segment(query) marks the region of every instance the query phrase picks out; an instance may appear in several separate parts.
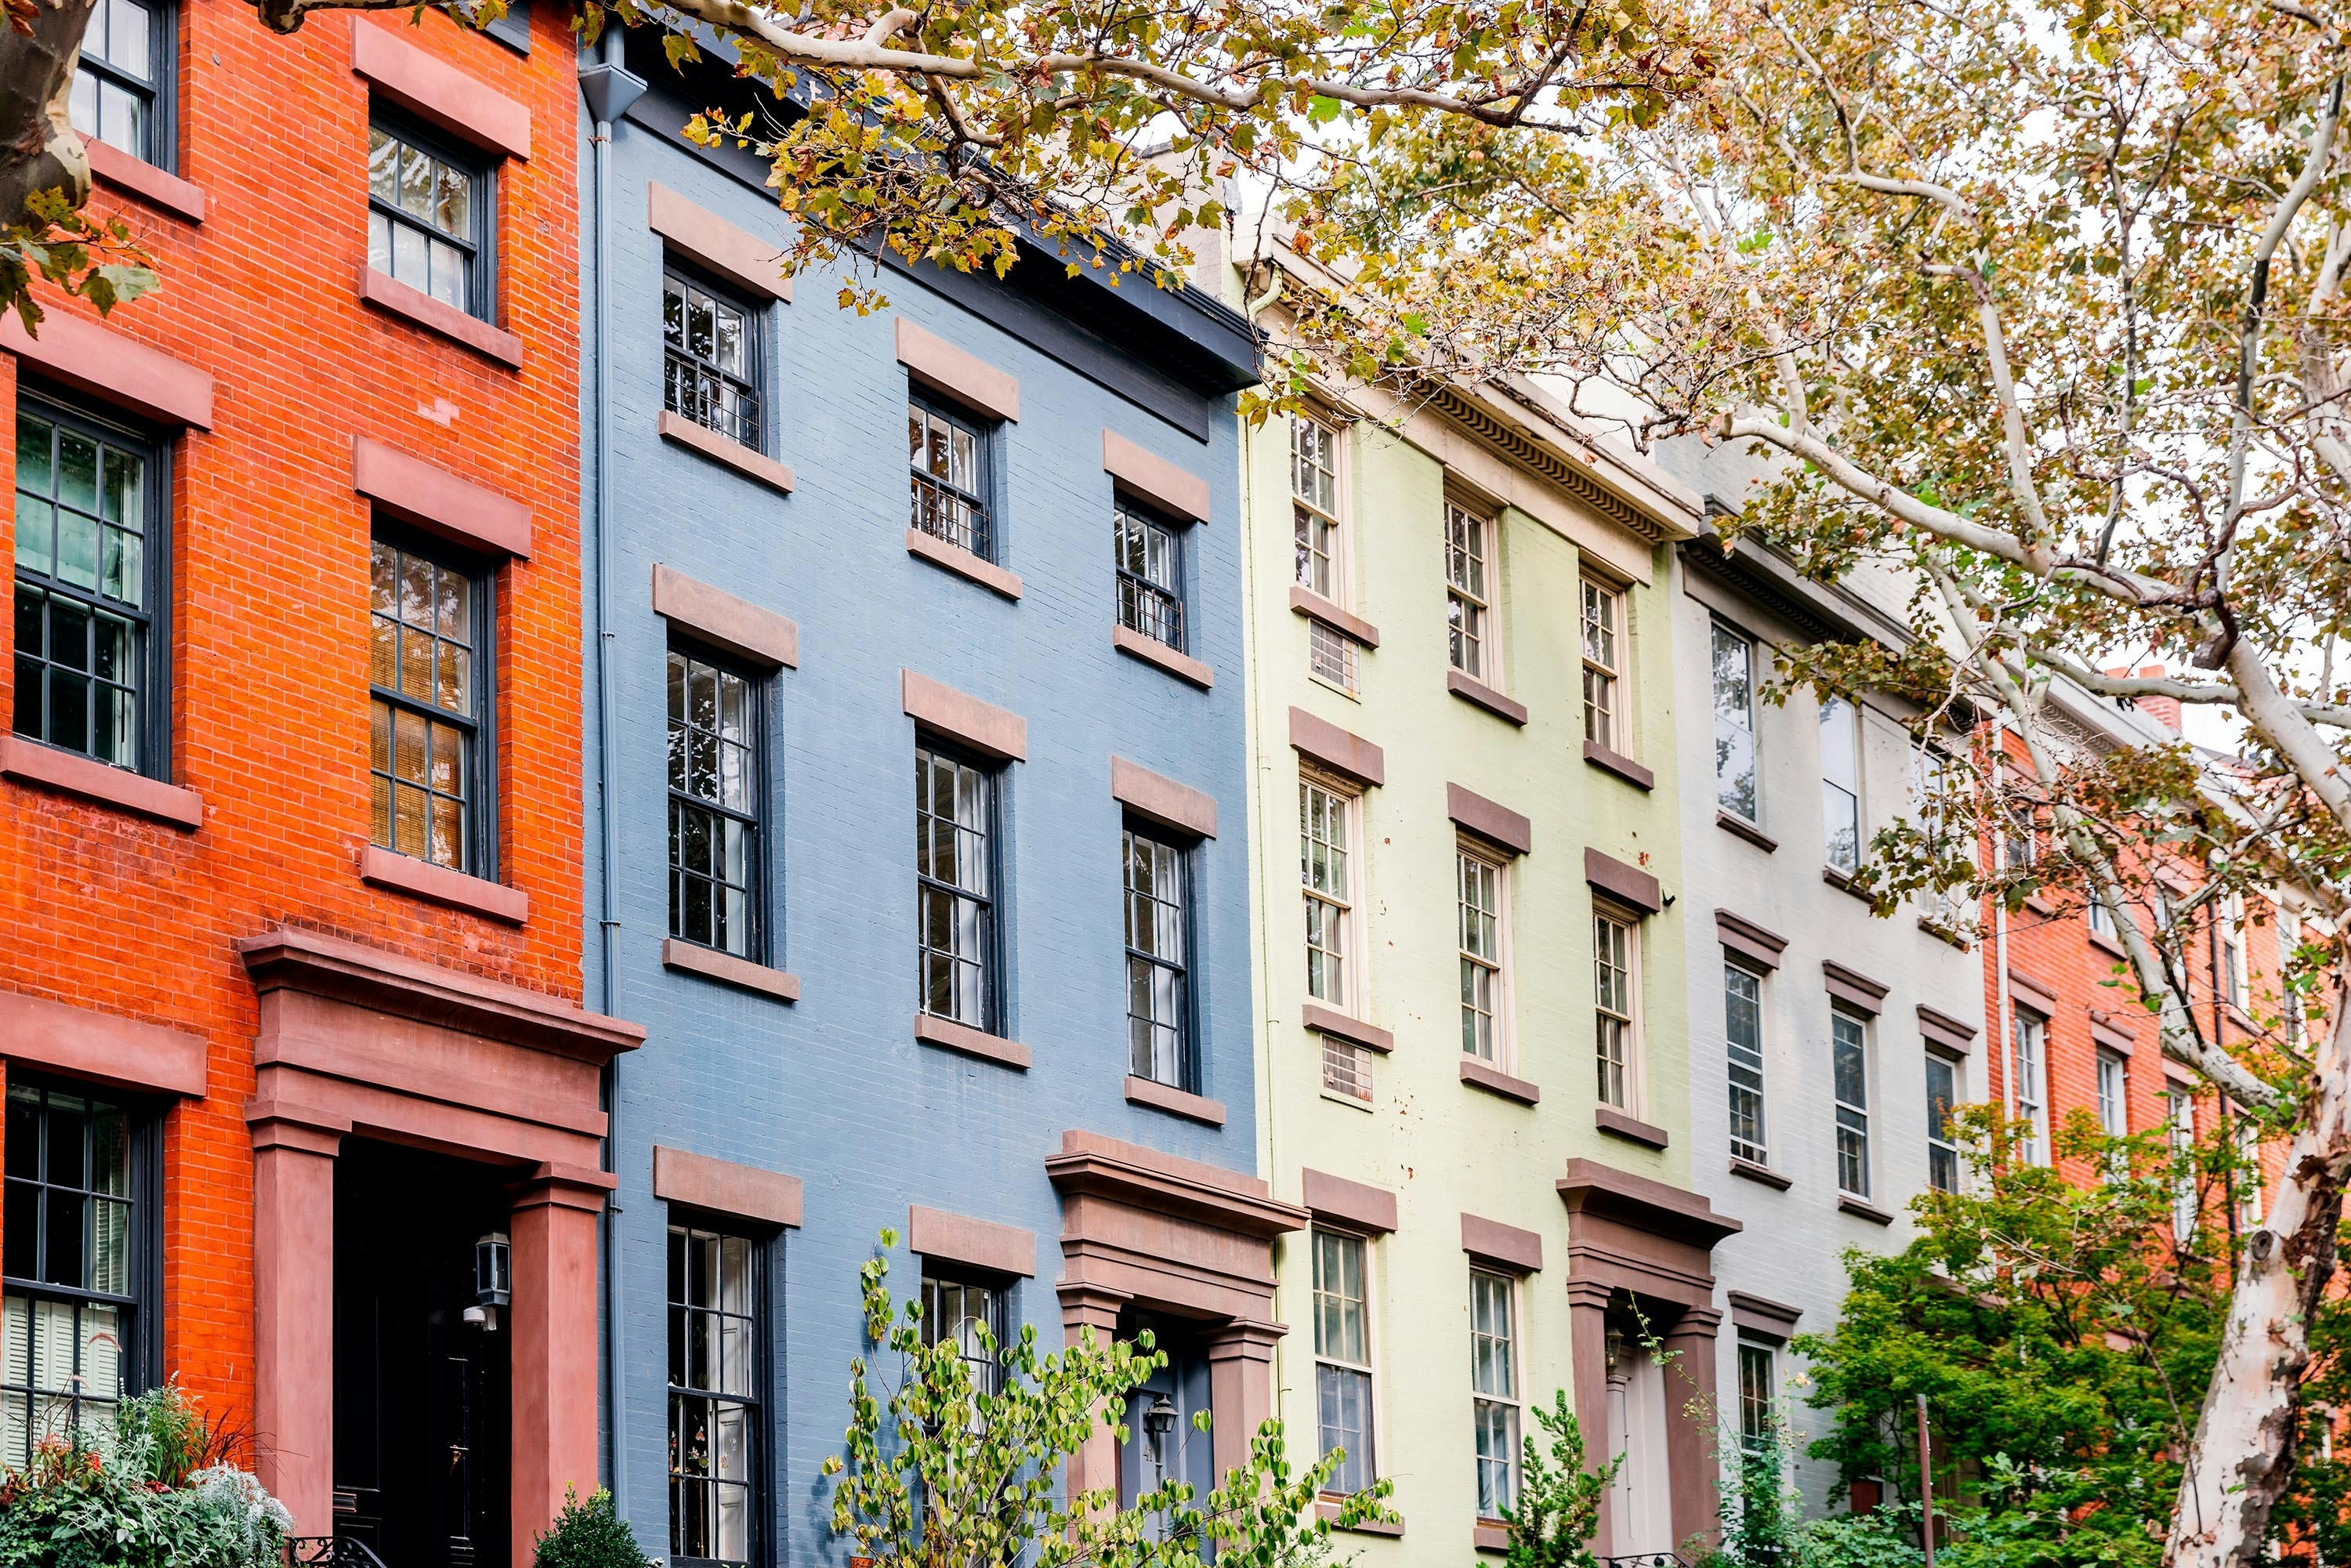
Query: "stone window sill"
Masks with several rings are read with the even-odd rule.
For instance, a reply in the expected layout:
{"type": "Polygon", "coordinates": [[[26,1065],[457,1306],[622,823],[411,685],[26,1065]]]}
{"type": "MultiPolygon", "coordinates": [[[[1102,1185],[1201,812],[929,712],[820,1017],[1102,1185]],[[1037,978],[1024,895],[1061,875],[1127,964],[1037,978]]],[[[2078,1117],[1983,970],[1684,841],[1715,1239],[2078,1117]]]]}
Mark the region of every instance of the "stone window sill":
{"type": "Polygon", "coordinates": [[[1507,1553],[1510,1548],[1509,1532],[1502,1525],[1479,1522],[1473,1527],[1473,1546],[1478,1552],[1507,1553]]]}
{"type": "MultiPolygon", "coordinates": [[[[1398,1518],[1392,1521],[1368,1521],[1352,1527],[1352,1532],[1400,1539],[1405,1533],[1404,1520],[1398,1518]]],[[[1316,1505],[1316,1518],[1333,1521],[1334,1529],[1345,1500],[1344,1496],[1326,1495],[1318,1499],[1316,1505]]]]}
{"type": "Polygon", "coordinates": [[[1342,1039],[1383,1053],[1392,1052],[1395,1044],[1393,1033],[1321,1004],[1307,1001],[1302,1007],[1301,1020],[1304,1027],[1311,1030],[1342,1039]]]}
{"type": "Polygon", "coordinates": [[[473,350],[512,369],[521,369],[524,358],[524,343],[517,335],[508,332],[363,265],[360,270],[359,290],[361,299],[383,310],[473,350]]]}
{"type": "Polygon", "coordinates": [[[1776,852],[1778,841],[1766,833],[1754,824],[1719,809],[1716,818],[1716,826],[1769,852],[1776,852]]]}
{"type": "Polygon", "coordinates": [[[1852,1215],[1880,1226],[1891,1226],[1896,1218],[1893,1215],[1862,1199],[1840,1193],[1837,1205],[1841,1212],[1852,1215]]]}
{"type": "Polygon", "coordinates": [[[1366,650],[1377,649],[1381,636],[1376,626],[1309,589],[1294,585],[1290,589],[1290,605],[1293,612],[1318,622],[1349,638],[1366,650]]]}
{"type": "Polygon", "coordinates": [[[96,139],[84,140],[92,176],[111,187],[138,197],[162,210],[192,224],[202,224],[207,213],[207,197],[203,189],[152,163],[96,139]]]}
{"type": "Polygon", "coordinates": [[[1540,1102],[1540,1088],[1535,1083],[1512,1076],[1473,1058],[1464,1057],[1459,1065],[1459,1077],[1464,1083],[1522,1104],[1532,1106],[1540,1102]]]}
{"type": "Polygon", "coordinates": [[[790,973],[677,938],[664,938],[660,954],[664,967],[793,1003],[800,998],[800,981],[790,973]]]}
{"type": "Polygon", "coordinates": [[[795,485],[795,474],[788,465],[665,408],[659,415],[657,432],[663,439],[693,451],[781,494],[790,494],[795,485]]]}
{"type": "Polygon", "coordinates": [[[1647,1123],[1611,1106],[1595,1106],[1594,1124],[1598,1131],[1660,1150],[1668,1147],[1669,1136],[1667,1130],[1647,1123]]]}
{"type": "Polygon", "coordinates": [[[2118,959],[2127,959],[2127,951],[2121,941],[2092,927],[2087,934],[2091,945],[2105,951],[2118,959]]]}
{"type": "Polygon", "coordinates": [[[203,799],[194,791],[13,735],[0,735],[0,776],[26,784],[42,787],[189,830],[202,827],[204,817],[203,799]]]}
{"type": "Polygon", "coordinates": [[[1917,918],[1918,928],[1927,934],[1963,952],[1970,951],[1973,944],[1963,935],[1927,916],[1922,915],[1917,918]]]}
{"type": "Polygon", "coordinates": [[[1447,688],[1454,695],[1479,706],[1516,726],[1523,726],[1529,722],[1529,711],[1526,706],[1495,689],[1457,670],[1447,669],[1447,688]]]}
{"type": "Polygon", "coordinates": [[[916,1014],[913,1031],[917,1041],[1025,1072],[1032,1063],[1029,1048],[1017,1041],[929,1014],[916,1014]]]}
{"type": "Polygon", "coordinates": [[[442,867],[371,844],[360,851],[360,877],[367,883],[516,925],[528,922],[528,897],[524,891],[442,867]]]}
{"type": "Polygon", "coordinates": [[[1228,1119],[1223,1103],[1130,1074],[1125,1081],[1125,1097],[1129,1103],[1150,1107],[1181,1117],[1215,1126],[1223,1126],[1228,1119]]]}
{"type": "Polygon", "coordinates": [[[1587,764],[1595,766],[1646,791],[1655,789],[1655,776],[1653,771],[1630,758],[1596,742],[1585,740],[1583,753],[1587,764]]]}
{"type": "Polygon", "coordinates": [[[1866,904],[1874,906],[1875,901],[1857,886],[1853,876],[1834,867],[1823,866],[1821,878],[1825,884],[1834,887],[1866,904]]]}
{"type": "Polygon", "coordinates": [[[930,564],[984,587],[1012,601],[1020,600],[1024,586],[1019,576],[969,551],[937,538],[919,529],[909,528],[904,534],[907,553],[930,564]]]}
{"type": "Polygon", "coordinates": [[[1209,665],[1123,625],[1113,625],[1112,633],[1113,645],[1121,653],[1154,665],[1182,680],[1203,689],[1213,688],[1214,672],[1209,665]]]}
{"type": "Polygon", "coordinates": [[[1729,1174],[1782,1191],[1789,1189],[1792,1185],[1792,1179],[1766,1166],[1733,1156],[1729,1163],[1729,1174]]]}

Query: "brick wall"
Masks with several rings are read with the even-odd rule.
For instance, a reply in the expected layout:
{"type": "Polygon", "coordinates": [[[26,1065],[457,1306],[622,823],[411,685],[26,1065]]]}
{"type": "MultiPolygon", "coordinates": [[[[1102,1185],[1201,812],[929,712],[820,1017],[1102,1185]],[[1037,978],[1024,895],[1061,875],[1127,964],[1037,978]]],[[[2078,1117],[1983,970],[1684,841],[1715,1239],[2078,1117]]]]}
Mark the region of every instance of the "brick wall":
{"type": "MultiPolygon", "coordinates": [[[[231,944],[281,922],[314,928],[577,1000],[580,925],[575,82],[569,28],[544,7],[527,57],[445,20],[319,14],[291,40],[267,34],[238,0],[189,0],[179,28],[179,174],[203,190],[208,209],[195,225],[101,184],[94,208],[125,213],[160,259],[162,291],[118,311],[108,328],[206,371],[215,379],[215,423],[171,442],[171,777],[204,797],[204,824],[194,832],[0,780],[0,988],[201,1031],[209,1040],[208,1097],[170,1109],[164,1134],[165,1369],[233,1413],[250,1396],[251,1155],[242,1109],[252,1090],[256,1001],[231,944]],[[528,505],[535,522],[532,555],[497,573],[496,705],[500,880],[528,893],[528,924],[509,927],[361,884],[355,859],[368,834],[368,503],[351,490],[350,443],[362,433],[528,505]],[[525,344],[519,371],[360,300],[357,281],[366,260],[368,83],[351,70],[353,26],[390,30],[529,109],[531,158],[507,161],[495,182],[499,324],[525,344]]],[[[14,416],[18,365],[0,355],[0,413],[14,416]]],[[[13,711],[12,660],[0,656],[0,707],[13,711]]],[[[0,454],[0,497],[13,494],[13,441],[0,454]]],[[[13,507],[0,519],[0,553],[13,552],[13,507]]]]}

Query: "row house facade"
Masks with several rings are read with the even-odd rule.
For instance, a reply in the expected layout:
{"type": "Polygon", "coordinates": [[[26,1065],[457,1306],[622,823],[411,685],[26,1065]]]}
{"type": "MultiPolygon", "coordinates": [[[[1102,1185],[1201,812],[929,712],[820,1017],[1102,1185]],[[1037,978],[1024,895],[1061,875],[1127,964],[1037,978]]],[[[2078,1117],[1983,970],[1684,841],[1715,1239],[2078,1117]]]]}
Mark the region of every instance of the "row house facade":
{"type": "Polygon", "coordinates": [[[566,19],[517,9],[493,34],[335,14],[280,38],[235,0],[115,0],[93,19],[73,103],[97,174],[96,209],[123,211],[154,249],[164,287],[107,319],[54,299],[38,332],[0,331],[0,400],[14,425],[0,536],[15,593],[0,671],[1,1051],[7,1081],[0,1463],[161,1379],[176,1378],[237,1431],[303,1537],[355,1536],[394,1563],[521,1564],[569,1487],[598,1477],[595,1281],[605,1070],[643,1031],[582,1007],[576,311],[578,81],[566,19]]]}
{"type": "Polygon", "coordinates": [[[1243,451],[1252,649],[1249,668],[1262,1043],[1261,1170],[1310,1224],[1278,1241],[1280,1409],[1295,1448],[1346,1455],[1331,1486],[1343,1494],[1387,1479],[1400,1521],[1353,1543],[1370,1563],[1500,1552],[1535,1412],[1566,1393],[1594,1453],[1629,1456],[1599,1527],[1604,1555],[1669,1551],[1715,1521],[1714,1452],[1663,1368],[1677,1359],[1708,1382],[1720,1319],[1709,1249],[1738,1227],[1693,1187],[1677,789],[1685,762],[1674,723],[1673,551],[1700,523],[1697,497],[1652,466],[1593,444],[1535,387],[1437,390],[1407,402],[1335,385],[1308,412],[1248,430],[1243,451]]]}
{"type": "Polygon", "coordinates": [[[858,1272],[888,1230],[892,1285],[970,1354],[1034,1326],[1043,1345],[1151,1331],[1170,1363],[1125,1412],[1131,1440],[1090,1444],[1067,1479],[1133,1496],[1176,1474],[1207,1490],[1272,1409],[1271,1355],[1283,1329],[1270,1249],[1307,1215],[1257,1177],[1238,390],[1254,380],[1255,339],[1241,318],[1202,293],[1109,286],[1032,247],[1008,279],[890,265],[886,308],[863,315],[780,279],[784,222],[756,156],[687,142],[684,122],[742,90],[722,65],[673,71],[650,27],[589,66],[588,379],[591,743],[586,770],[590,988],[651,1025],[649,1050],[619,1067],[613,1103],[617,1194],[606,1286],[610,1485],[645,1549],[668,1560],[737,1563],[831,1560],[827,1455],[837,1452],[852,1358],[866,1352],[858,1272]]]}

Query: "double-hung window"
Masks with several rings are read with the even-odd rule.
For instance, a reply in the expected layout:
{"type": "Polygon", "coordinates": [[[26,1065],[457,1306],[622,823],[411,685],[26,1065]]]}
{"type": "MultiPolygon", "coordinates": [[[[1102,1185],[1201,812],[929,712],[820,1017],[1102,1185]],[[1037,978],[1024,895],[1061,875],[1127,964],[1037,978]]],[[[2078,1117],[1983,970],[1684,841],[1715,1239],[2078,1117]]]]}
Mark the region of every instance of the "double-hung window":
{"type": "Polygon", "coordinates": [[[995,988],[995,776],[946,750],[925,741],[915,753],[917,841],[919,1008],[927,1014],[982,1030],[992,1027],[995,988]]]}
{"type": "Polygon", "coordinates": [[[2013,1012],[2012,1094],[2015,1118],[2025,1124],[2019,1142],[2019,1155],[2026,1165],[2042,1166],[2049,1164],[2049,1125],[2046,1079],[2046,1019],[2019,1006],[2013,1012]]]}
{"type": "Polygon", "coordinates": [[[1949,1121],[1959,1100],[1959,1069],[1957,1061],[1938,1052],[1929,1051],[1925,1058],[1926,1118],[1929,1186],[1935,1191],[1956,1194],[1959,1186],[1960,1155],[1949,1121]]]}
{"type": "Polygon", "coordinates": [[[1491,525],[1488,520],[1456,502],[1446,504],[1446,566],[1447,589],[1448,656],[1453,667],[1473,679],[1490,685],[1499,684],[1492,632],[1495,579],[1491,525]]]}
{"type": "Polygon", "coordinates": [[[2187,1091],[2173,1086],[2166,1091],[2166,1143],[2171,1165],[2171,1216],[2174,1241],[2185,1247],[2194,1239],[2199,1218],[2199,1199],[2196,1165],[2196,1130],[2193,1099],[2187,1091]]]}
{"type": "Polygon", "coordinates": [[[1832,1070],[1838,1188],[1841,1193],[1864,1200],[1871,1196],[1871,1166],[1867,1024],[1864,1020],[1839,1009],[1832,1009],[1832,1070]]]}
{"type": "Polygon", "coordinates": [[[2231,894],[2220,903],[2218,912],[2220,967],[2219,980],[2221,998],[2229,1006],[2241,1009],[2246,1007],[2249,995],[2244,904],[2241,895],[2231,894]]]}
{"type": "Polygon", "coordinates": [[[1193,1086],[1188,967],[1188,898],[1186,854],[1176,844],[1129,825],[1123,832],[1125,975],[1131,1072],[1136,1076],[1186,1091],[1193,1086]]]}
{"type": "Polygon", "coordinates": [[[758,373],[759,360],[757,315],[734,298],[670,267],[664,274],[664,408],[754,451],[762,448],[762,422],[758,373]]]}
{"type": "Polygon", "coordinates": [[[1367,1288],[1367,1243],[1364,1237],[1319,1228],[1312,1231],[1314,1338],[1320,1453],[1344,1452],[1327,1486],[1332,1491],[1348,1495],[1369,1489],[1376,1476],[1373,1442],[1373,1379],[1367,1288]]]}
{"type": "Polygon", "coordinates": [[[37,1444],[79,1429],[108,1430],[114,1404],[147,1381],[154,1267],[150,1239],[157,1207],[151,1197],[144,1133],[120,1102],[74,1088],[18,1077],[7,1092],[4,1246],[0,1253],[0,1465],[26,1469],[37,1444]]]}
{"type": "Polygon", "coordinates": [[[2092,888],[2085,897],[2085,918],[2090,932],[2118,944],[2121,940],[2116,912],[2101,890],[2092,888]]]}
{"type": "Polygon", "coordinates": [[[1724,812],[1750,823],[1760,821],[1755,721],[1754,647],[1749,639],[1718,622],[1711,627],[1711,685],[1717,806],[1724,812]]]}
{"type": "Polygon", "coordinates": [[[1859,788],[1858,710],[1851,701],[1832,696],[1820,704],[1818,722],[1825,831],[1824,851],[1826,865],[1848,874],[1857,870],[1861,861],[1862,830],[1859,788]]]}
{"type": "Polygon", "coordinates": [[[2101,1049],[2096,1054],[2095,1071],[2096,1109],[2100,1129],[2107,1137],[2126,1137],[2129,1132],[2126,1102],[2126,1063],[2119,1053],[2101,1049]]]}
{"type": "Polygon", "coordinates": [[[86,138],[103,141],[142,161],[160,165],[168,162],[171,110],[168,85],[173,61],[172,11],[160,0],[98,0],[87,22],[69,97],[68,114],[72,128],[86,138]]]}
{"type": "Polygon", "coordinates": [[[1600,1103],[1631,1112],[1638,1088],[1638,927],[1631,918],[1608,909],[1599,909],[1593,916],[1597,1090],[1600,1103]]]}
{"type": "Polygon", "coordinates": [[[996,559],[988,496],[988,434],[979,422],[939,401],[910,392],[908,406],[911,528],[987,560],[996,559]]]}
{"type": "Polygon", "coordinates": [[[379,116],[371,122],[369,165],[369,264],[371,269],[463,312],[486,319],[492,316],[489,229],[491,171],[486,161],[427,134],[409,123],[379,116]]]}
{"type": "Polygon", "coordinates": [[[1773,1345],[1741,1336],[1737,1344],[1738,1394],[1740,1434],[1743,1447],[1758,1450],[1773,1441],[1777,1434],[1776,1394],[1777,1390],[1776,1353],[1773,1345]]]}
{"type": "Polygon", "coordinates": [[[1621,705],[1624,594],[1619,591],[1587,579],[1581,583],[1583,721],[1584,739],[1610,751],[1624,752],[1627,747],[1623,737],[1621,705]]]}
{"type": "Polygon", "coordinates": [[[759,684],[693,647],[673,646],[667,655],[670,935],[747,959],[760,959],[762,803],[759,684]]]}
{"type": "Polygon", "coordinates": [[[126,434],[23,395],[17,416],[14,582],[16,640],[14,731],[120,768],[162,777],[169,757],[164,730],[167,639],[162,621],[168,571],[160,491],[161,454],[126,434]]]}
{"type": "Polygon", "coordinates": [[[1480,1519],[1498,1520],[1517,1503],[1521,1394],[1516,1370],[1515,1281],[1508,1275],[1474,1268],[1470,1274],[1471,1377],[1478,1511],[1480,1519]]]}
{"type": "Polygon", "coordinates": [[[1761,1010],[1762,977],[1744,967],[1726,962],[1723,967],[1726,1043],[1731,1157],[1763,1167],[1771,1163],[1767,1131],[1761,1010]]]}
{"type": "Polygon", "coordinates": [[[749,1237],[682,1224],[668,1226],[668,1464],[670,1496],[670,1556],[672,1563],[747,1564],[754,1561],[763,1510],[764,1474],[760,1454],[761,1301],[758,1275],[763,1246],[749,1237]]]}
{"type": "Polygon", "coordinates": [[[922,1277],[923,1339],[925,1345],[952,1344],[968,1371],[974,1395],[994,1395],[1003,1391],[1005,1368],[1000,1355],[1007,1338],[1006,1292],[997,1286],[935,1273],[926,1268],[922,1277]]]}
{"type": "Polygon", "coordinates": [[[378,846],[469,874],[490,876],[489,771],[485,717],[489,711],[491,597],[487,576],[411,536],[379,534],[371,542],[371,841],[378,846]]]}
{"type": "Polygon", "coordinates": [[[1459,949],[1462,1051],[1468,1055],[1492,1063],[1501,1062],[1506,1022],[1502,904],[1506,875],[1504,868],[1482,855],[1457,846],[1457,905],[1459,949]]]}
{"type": "Polygon", "coordinates": [[[2231,1108],[2232,1148],[2235,1163],[2231,1179],[2237,1205],[2237,1218],[2240,1228],[2249,1229],[2259,1226],[2264,1214],[2264,1175],[2261,1162],[2261,1123],[2241,1109],[2231,1108]]]}
{"type": "Polygon", "coordinates": [[[1353,821],[1357,799],[1315,779],[1305,779],[1300,785],[1301,861],[1308,992],[1313,998],[1345,1011],[1351,1003],[1353,887],[1352,861],[1353,821]]]}
{"type": "Polygon", "coordinates": [[[1339,462],[1340,436],[1335,425],[1302,413],[1292,420],[1291,443],[1295,580],[1300,586],[1335,602],[1342,601],[1343,591],[1341,528],[1339,462]]]}
{"type": "Polygon", "coordinates": [[[1121,498],[1113,508],[1113,549],[1117,583],[1119,624],[1181,653],[1186,647],[1181,537],[1176,527],[1121,498]]]}

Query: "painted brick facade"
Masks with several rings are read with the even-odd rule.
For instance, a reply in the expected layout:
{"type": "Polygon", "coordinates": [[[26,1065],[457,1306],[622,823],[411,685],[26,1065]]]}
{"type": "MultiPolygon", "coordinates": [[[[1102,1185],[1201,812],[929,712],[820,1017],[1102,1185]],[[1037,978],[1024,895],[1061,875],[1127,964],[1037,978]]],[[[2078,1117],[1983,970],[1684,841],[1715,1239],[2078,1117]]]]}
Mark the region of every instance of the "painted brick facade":
{"type": "MultiPolygon", "coordinates": [[[[861,318],[810,277],[786,301],[770,287],[782,224],[761,163],[690,148],[676,134],[709,84],[682,89],[646,37],[629,40],[629,66],[653,86],[613,128],[610,156],[610,570],[615,1012],[654,1020],[652,1040],[618,1076],[619,1257],[607,1319],[618,1387],[615,1491],[642,1543],[655,1555],[692,1554],[668,1485],[667,1235],[673,1224],[734,1232],[761,1243],[759,1433],[748,1467],[766,1490],[749,1547],[758,1560],[835,1561],[820,1463],[839,1449],[851,1358],[862,1352],[857,1270],[890,1228],[893,1288],[914,1294],[925,1260],[1003,1289],[1008,1331],[1033,1324],[1050,1347],[1071,1327],[1130,1328],[1151,1291],[1102,1278],[1061,1245],[1091,1223],[1056,1188],[1175,1159],[1207,1163],[1185,1179],[1281,1221],[1256,1182],[1237,439],[1229,392],[1247,371],[1244,333],[1209,301],[1061,278],[1056,263],[1024,260],[1011,283],[887,270],[888,308],[861,318]],[[757,684],[766,810],[755,963],[671,935],[665,664],[672,648],[728,661],[757,684]],[[914,755],[919,732],[956,741],[995,774],[1003,989],[995,1019],[979,1030],[917,1018],[914,755]],[[1129,1084],[1121,909],[1121,825],[1171,821],[1188,858],[1196,1073],[1174,1094],[1129,1084]],[[664,267],[749,312],[756,454],[664,411],[664,267]],[[996,544],[987,561],[909,530],[909,382],[983,426],[996,544]],[[1114,495],[1202,510],[1182,532],[1188,666],[1118,640],[1111,524],[1114,495]]],[[[1165,1267],[1172,1280],[1209,1254],[1239,1296],[1271,1292],[1263,1244],[1221,1229],[1165,1267]]],[[[1228,1358],[1170,1392],[1188,1407],[1213,1391],[1217,1456],[1254,1425],[1228,1358]]],[[[1200,1295],[1186,1307],[1220,1355],[1263,1364],[1264,1333],[1200,1295]]],[[[1088,1453],[1083,1485],[1109,1485],[1109,1455],[1088,1453]]],[[[590,987],[603,984],[591,913],[590,987]]],[[[590,769],[589,841],[601,841],[590,769]]]]}
{"type": "MultiPolygon", "coordinates": [[[[143,421],[169,474],[169,781],[201,799],[201,827],[172,825],[12,777],[0,783],[0,988],[102,1014],[191,1030],[205,1042],[205,1091],[162,1107],[162,1366],[232,1421],[249,1422],[255,1388],[254,1135],[247,1126],[260,1005],[235,943],[286,925],[577,1007],[580,972],[575,120],[578,91],[568,27],[543,14],[527,55],[427,14],[421,28],[371,16],[319,15],[292,39],[267,34],[236,0],[186,0],[177,19],[177,172],[204,197],[198,224],[101,182],[93,206],[127,214],[159,260],[162,292],[118,310],[103,332],[158,350],[211,379],[210,428],[143,421]],[[370,437],[529,508],[530,554],[496,570],[496,878],[529,901],[519,926],[361,883],[357,863],[370,835],[370,501],[353,489],[353,440],[370,437]],[[354,72],[354,44],[381,31],[398,55],[421,53],[517,107],[536,130],[528,159],[506,158],[496,170],[496,326],[520,344],[518,369],[360,298],[368,255],[370,81],[354,72]]],[[[18,1071],[53,1059],[53,1035],[0,1001],[0,1050],[18,1071]]],[[[37,345],[0,361],[0,413],[54,381],[37,345]]],[[[0,657],[0,709],[13,706],[11,662],[0,657]]],[[[15,547],[13,508],[0,522],[0,557],[15,547]]],[[[52,302],[56,326],[88,313],[52,302]]],[[[76,395],[72,405],[110,415],[106,402],[76,395]]],[[[256,1430],[265,1458],[277,1433],[256,1430]]]]}

